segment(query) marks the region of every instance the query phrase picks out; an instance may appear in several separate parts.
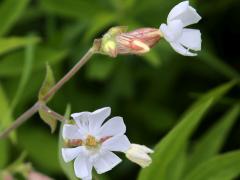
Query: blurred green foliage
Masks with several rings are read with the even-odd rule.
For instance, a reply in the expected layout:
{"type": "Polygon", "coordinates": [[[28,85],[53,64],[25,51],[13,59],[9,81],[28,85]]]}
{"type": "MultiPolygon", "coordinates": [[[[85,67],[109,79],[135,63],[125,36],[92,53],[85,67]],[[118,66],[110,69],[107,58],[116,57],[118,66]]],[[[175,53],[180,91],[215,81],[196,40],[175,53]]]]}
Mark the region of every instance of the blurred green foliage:
{"type": "MultiPolygon", "coordinates": [[[[238,0],[199,1],[191,0],[203,18],[200,24],[195,26],[202,30],[203,44],[203,49],[196,58],[183,57],[174,52],[168,44],[163,40],[148,54],[141,56],[120,56],[114,60],[106,56],[97,55],[73,78],[62,88],[50,102],[50,107],[62,114],[65,112],[66,104],[71,103],[72,112],[87,110],[92,111],[103,106],[112,106],[113,115],[119,115],[124,117],[127,128],[127,134],[132,142],[143,144],[153,147],[162,139],[156,148],[162,147],[167,138],[172,138],[171,143],[175,146],[169,145],[162,149],[170,156],[171,161],[161,154],[156,163],[165,168],[159,170],[160,177],[166,177],[170,180],[176,180],[180,178],[195,179],[196,174],[201,174],[199,180],[208,177],[219,180],[220,176],[211,176],[221,169],[221,180],[230,180],[239,173],[239,150],[240,124],[237,120],[239,111],[239,85],[228,93],[228,99],[220,99],[216,105],[209,110],[199,126],[188,131],[184,129],[177,133],[172,128],[178,123],[180,115],[190,106],[197,96],[190,95],[194,93],[203,94],[213,87],[230,80],[239,78],[240,58],[238,46],[234,45],[235,38],[240,36],[239,11],[240,5],[238,0]],[[171,134],[183,134],[187,134],[184,142],[175,142],[171,134]],[[220,152],[225,152],[231,150],[236,151],[221,155],[216,155],[220,152]],[[185,172],[192,170],[187,177],[185,172]],[[227,166],[217,167],[219,163],[227,166]],[[170,169],[175,171],[164,174],[170,169]]],[[[130,30],[140,27],[158,27],[160,23],[165,22],[169,11],[179,0],[67,0],[0,0],[0,9],[0,131],[5,128],[19,115],[37,100],[37,95],[45,75],[45,64],[49,63],[57,80],[65,74],[78,60],[91,45],[94,38],[99,37],[111,27],[118,25],[126,25],[130,30]]],[[[51,134],[47,126],[42,122],[38,116],[34,116],[31,120],[25,124],[12,135],[10,140],[0,141],[0,168],[4,168],[18,157],[24,150],[28,154],[27,159],[37,170],[56,178],[57,180],[66,179],[58,161],[58,133],[51,134]]],[[[115,168],[105,176],[100,176],[100,179],[137,179],[139,167],[124,160],[121,165],[115,168]]],[[[188,120],[192,122],[194,118],[201,119],[199,110],[188,120]]],[[[176,129],[187,120],[184,115],[176,129]]]]}

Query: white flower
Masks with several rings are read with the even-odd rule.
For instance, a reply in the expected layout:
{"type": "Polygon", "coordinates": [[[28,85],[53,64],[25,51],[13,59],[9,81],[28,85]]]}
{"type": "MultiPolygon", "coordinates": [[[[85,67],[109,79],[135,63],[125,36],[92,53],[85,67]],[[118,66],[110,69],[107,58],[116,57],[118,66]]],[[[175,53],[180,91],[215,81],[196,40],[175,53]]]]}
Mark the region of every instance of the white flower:
{"type": "Polygon", "coordinates": [[[74,164],[74,170],[77,177],[86,180],[92,180],[92,168],[95,168],[98,174],[104,173],[110,170],[122,161],[122,160],[111,151],[125,152],[131,145],[128,139],[124,134],[126,131],[126,127],[121,117],[114,117],[110,119],[110,120],[103,124],[104,120],[110,115],[111,111],[112,110],[108,107],[91,112],[87,112],[75,113],[71,115],[77,124],[65,124],[63,127],[63,137],[71,148],[62,148],[62,155],[65,162],[69,162],[75,159],[74,164]]]}
{"type": "Polygon", "coordinates": [[[131,146],[126,153],[126,157],[131,161],[138,164],[139,165],[144,168],[150,165],[152,161],[151,157],[147,154],[150,153],[154,153],[152,152],[154,151],[149,148],[143,145],[133,144],[131,144],[131,146]]]}
{"type": "Polygon", "coordinates": [[[175,6],[170,12],[167,19],[167,24],[161,24],[160,26],[160,30],[162,35],[170,44],[175,51],[185,56],[195,56],[198,54],[190,52],[189,50],[193,50],[197,51],[201,50],[201,34],[199,30],[186,28],[185,27],[192,24],[198,23],[201,18],[194,8],[189,5],[189,1],[184,1],[175,6]]]}

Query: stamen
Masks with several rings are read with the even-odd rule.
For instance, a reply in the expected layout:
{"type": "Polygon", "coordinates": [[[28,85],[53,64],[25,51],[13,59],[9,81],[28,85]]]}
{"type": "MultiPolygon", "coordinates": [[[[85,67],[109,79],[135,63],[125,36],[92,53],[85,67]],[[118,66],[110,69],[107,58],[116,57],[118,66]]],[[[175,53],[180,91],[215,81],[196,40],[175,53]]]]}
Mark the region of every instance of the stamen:
{"type": "Polygon", "coordinates": [[[88,135],[86,141],[85,140],[85,145],[89,147],[95,147],[99,144],[98,143],[95,137],[94,137],[90,135],[88,135]]]}

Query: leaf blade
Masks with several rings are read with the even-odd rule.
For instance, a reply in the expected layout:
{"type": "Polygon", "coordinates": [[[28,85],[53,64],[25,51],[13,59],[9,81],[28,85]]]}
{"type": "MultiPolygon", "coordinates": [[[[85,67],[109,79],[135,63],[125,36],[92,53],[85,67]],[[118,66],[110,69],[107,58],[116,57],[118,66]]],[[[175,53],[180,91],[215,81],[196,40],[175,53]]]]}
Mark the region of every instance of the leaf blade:
{"type": "MultiPolygon", "coordinates": [[[[1,84],[0,85],[0,108],[1,116],[0,125],[0,129],[4,129],[10,126],[10,125],[13,121],[13,117],[9,103],[8,99],[1,84]]],[[[10,137],[12,141],[12,142],[16,142],[17,138],[15,132],[12,132],[10,135],[10,137]]]]}
{"type": "Polygon", "coordinates": [[[184,145],[200,121],[203,116],[207,111],[209,107],[210,107],[230,89],[237,82],[233,81],[216,88],[212,90],[202,97],[195,103],[193,105],[184,115],[182,119],[179,124],[168,133],[159,143],[155,148],[155,152],[152,157],[153,159],[153,163],[149,167],[142,170],[139,175],[139,180],[146,180],[150,179],[152,180],[163,179],[167,179],[167,173],[169,165],[179,151],[184,145]]]}
{"type": "Polygon", "coordinates": [[[205,179],[203,180],[222,179],[232,179],[240,174],[240,151],[232,151],[234,152],[224,153],[226,154],[216,156],[198,166],[187,175],[186,180],[200,180],[205,179]]]}
{"type": "Polygon", "coordinates": [[[46,73],[45,78],[41,87],[39,91],[38,98],[41,102],[44,98],[44,97],[47,93],[55,84],[55,80],[52,69],[51,68],[47,63],[46,68],[46,73]]]}
{"type": "Polygon", "coordinates": [[[19,48],[24,47],[31,44],[35,44],[41,41],[40,40],[38,37],[9,37],[7,38],[0,38],[0,55],[2,55],[9,52],[19,48]]]}
{"type": "MultiPolygon", "coordinates": [[[[46,103],[44,99],[45,96],[48,92],[54,85],[55,83],[55,79],[51,68],[47,63],[46,68],[46,75],[42,85],[39,91],[38,97],[39,101],[40,101],[45,104],[46,103]]],[[[52,134],[56,129],[57,125],[57,120],[47,112],[43,109],[40,108],[39,111],[38,111],[41,118],[44,122],[50,126],[52,134]]],[[[50,100],[52,97],[51,95],[50,100]]]]}
{"type": "MultiPolygon", "coordinates": [[[[35,72],[40,70],[44,68],[47,62],[51,65],[54,65],[59,63],[67,56],[68,52],[66,49],[59,49],[61,50],[54,49],[48,46],[37,46],[35,50],[35,62],[33,65],[32,71],[35,72]]],[[[23,64],[21,60],[24,59],[25,53],[22,49],[21,51],[15,52],[12,53],[6,56],[4,56],[0,62],[0,76],[3,77],[12,77],[19,76],[23,71],[23,64]]]]}
{"type": "Polygon", "coordinates": [[[210,129],[208,131],[199,141],[196,145],[188,163],[187,169],[188,171],[192,169],[198,164],[205,161],[206,160],[217,154],[222,146],[226,138],[226,137],[234,123],[236,121],[240,111],[240,106],[237,104],[230,109],[219,121],[219,122],[210,129]]]}
{"type": "Polygon", "coordinates": [[[0,17],[4,17],[5,18],[1,18],[0,21],[1,26],[0,27],[0,36],[2,36],[6,34],[16,22],[22,14],[26,8],[30,0],[6,0],[4,1],[3,1],[0,7],[0,17]]]}
{"type": "Polygon", "coordinates": [[[11,110],[14,111],[14,109],[18,103],[21,99],[21,94],[23,93],[29,79],[31,74],[34,59],[34,55],[35,47],[33,42],[29,43],[31,44],[28,44],[25,50],[25,57],[23,71],[20,80],[17,90],[17,91],[12,101],[11,106],[11,110]]]}

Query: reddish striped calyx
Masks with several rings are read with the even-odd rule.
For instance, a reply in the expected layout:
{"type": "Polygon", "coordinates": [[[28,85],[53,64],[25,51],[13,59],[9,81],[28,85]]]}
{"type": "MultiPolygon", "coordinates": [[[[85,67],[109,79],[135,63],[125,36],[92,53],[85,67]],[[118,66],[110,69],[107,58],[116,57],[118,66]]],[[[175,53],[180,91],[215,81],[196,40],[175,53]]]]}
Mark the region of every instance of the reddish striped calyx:
{"type": "Polygon", "coordinates": [[[161,37],[161,33],[159,29],[153,28],[141,28],[130,32],[126,32],[127,27],[113,27],[104,35],[102,39],[102,43],[100,52],[104,54],[108,55],[112,57],[116,57],[119,54],[135,54],[140,55],[149,52],[152,47],[159,41],[161,37]]]}

